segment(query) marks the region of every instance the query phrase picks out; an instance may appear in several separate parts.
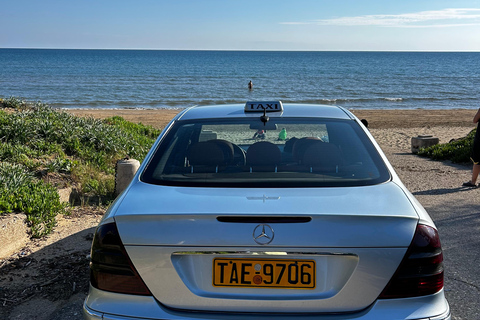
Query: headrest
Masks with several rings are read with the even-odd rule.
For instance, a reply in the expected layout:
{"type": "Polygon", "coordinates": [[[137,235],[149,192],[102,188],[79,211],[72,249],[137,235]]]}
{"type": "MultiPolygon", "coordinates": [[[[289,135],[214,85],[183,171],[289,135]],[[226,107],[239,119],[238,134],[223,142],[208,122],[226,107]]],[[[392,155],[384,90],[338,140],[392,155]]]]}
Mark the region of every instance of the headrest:
{"type": "Polygon", "coordinates": [[[306,149],[311,145],[316,143],[317,142],[321,142],[323,141],[319,138],[315,137],[303,137],[305,138],[298,139],[294,144],[292,148],[293,159],[298,162],[302,160],[306,149]]]}
{"type": "Polygon", "coordinates": [[[248,148],[246,158],[248,166],[265,166],[274,165],[272,166],[278,165],[281,161],[281,152],[279,148],[274,144],[270,142],[265,141],[261,141],[255,143],[248,148]]]}
{"type": "Polygon", "coordinates": [[[211,165],[215,166],[224,164],[226,163],[226,159],[224,155],[224,151],[222,149],[217,143],[209,141],[199,142],[193,145],[189,148],[187,156],[189,161],[191,165],[211,165]]]}
{"type": "Polygon", "coordinates": [[[302,161],[303,164],[309,166],[336,166],[341,164],[342,160],[341,156],[340,151],[337,146],[331,143],[326,143],[321,141],[317,141],[308,146],[304,153],[302,161]]]}
{"type": "Polygon", "coordinates": [[[221,139],[213,139],[206,142],[210,142],[218,145],[222,150],[223,151],[226,163],[233,161],[234,155],[234,148],[231,142],[221,139]]]}

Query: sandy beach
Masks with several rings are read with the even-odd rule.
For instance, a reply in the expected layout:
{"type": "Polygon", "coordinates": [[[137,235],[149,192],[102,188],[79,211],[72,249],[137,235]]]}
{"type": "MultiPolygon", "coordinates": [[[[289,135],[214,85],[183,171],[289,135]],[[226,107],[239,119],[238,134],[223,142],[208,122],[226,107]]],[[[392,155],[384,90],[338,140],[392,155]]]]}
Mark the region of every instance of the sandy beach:
{"type": "MultiPolygon", "coordinates": [[[[416,109],[400,110],[373,110],[355,109],[350,111],[356,115],[359,119],[367,119],[369,123],[369,127],[374,129],[397,128],[403,128],[442,127],[473,127],[472,120],[476,110],[461,109],[439,110],[416,109]]],[[[66,111],[79,116],[90,116],[98,118],[105,118],[113,116],[120,116],[129,121],[138,122],[158,128],[164,127],[181,109],[146,109],[142,110],[126,109],[67,109],[66,111]]]]}

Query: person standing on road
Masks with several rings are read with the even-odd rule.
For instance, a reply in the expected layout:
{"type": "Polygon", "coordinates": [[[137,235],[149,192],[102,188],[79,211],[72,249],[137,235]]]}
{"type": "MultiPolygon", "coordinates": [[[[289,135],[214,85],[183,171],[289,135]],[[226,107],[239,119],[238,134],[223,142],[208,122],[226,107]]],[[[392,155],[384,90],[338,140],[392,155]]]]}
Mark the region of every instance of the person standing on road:
{"type": "Polygon", "coordinates": [[[480,116],[480,107],[473,119],[473,122],[478,124],[474,140],[471,159],[473,163],[472,173],[472,177],[470,181],[463,183],[463,186],[477,188],[476,181],[480,172],[480,116]]]}

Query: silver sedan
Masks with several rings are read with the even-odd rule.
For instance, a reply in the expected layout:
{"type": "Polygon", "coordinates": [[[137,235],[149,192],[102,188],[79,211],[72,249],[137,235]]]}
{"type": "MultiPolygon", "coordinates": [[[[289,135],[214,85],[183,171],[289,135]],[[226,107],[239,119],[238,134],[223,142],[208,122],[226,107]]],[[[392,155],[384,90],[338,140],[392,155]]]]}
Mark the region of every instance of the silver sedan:
{"type": "Polygon", "coordinates": [[[178,114],[162,132],[130,184],[111,206],[96,231],[91,252],[91,287],[84,305],[84,319],[308,319],[329,320],[376,319],[387,320],[402,319],[443,320],[451,318],[443,287],[443,255],[437,230],[431,218],[403,185],[365,126],[349,111],[335,106],[283,104],[278,100],[233,105],[193,107],[178,114]]]}

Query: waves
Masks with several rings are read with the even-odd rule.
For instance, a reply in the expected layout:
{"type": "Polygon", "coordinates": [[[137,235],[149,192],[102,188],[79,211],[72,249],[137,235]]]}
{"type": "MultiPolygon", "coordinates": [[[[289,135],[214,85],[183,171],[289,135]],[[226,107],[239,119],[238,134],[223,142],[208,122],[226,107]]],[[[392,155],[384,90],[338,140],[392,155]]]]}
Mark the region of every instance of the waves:
{"type": "MultiPolygon", "coordinates": [[[[449,98],[392,98],[386,97],[384,98],[354,98],[324,99],[320,98],[316,99],[290,99],[286,98],[278,99],[285,103],[310,104],[336,105],[348,108],[377,109],[415,109],[419,108],[428,109],[432,109],[479,108],[474,98],[468,99],[470,103],[466,104],[467,99],[449,98]]],[[[181,109],[197,105],[201,106],[225,104],[244,104],[248,99],[240,99],[236,100],[230,99],[177,99],[172,101],[145,101],[145,102],[126,100],[104,101],[91,101],[64,103],[49,103],[52,107],[56,107],[66,109],[163,109],[181,109]]],[[[268,100],[266,98],[257,100],[268,100]]]]}
{"type": "Polygon", "coordinates": [[[259,52],[185,51],[57,50],[0,49],[0,97],[16,96],[31,101],[42,101],[59,108],[141,108],[145,109],[168,108],[183,108],[195,105],[242,103],[248,100],[281,100],[287,103],[306,103],[338,105],[348,108],[382,109],[397,108],[424,108],[428,109],[477,108],[480,98],[480,53],[412,53],[364,52],[360,53],[324,52],[259,52]],[[248,90],[247,85],[251,79],[254,85],[253,90],[248,90]]]}

